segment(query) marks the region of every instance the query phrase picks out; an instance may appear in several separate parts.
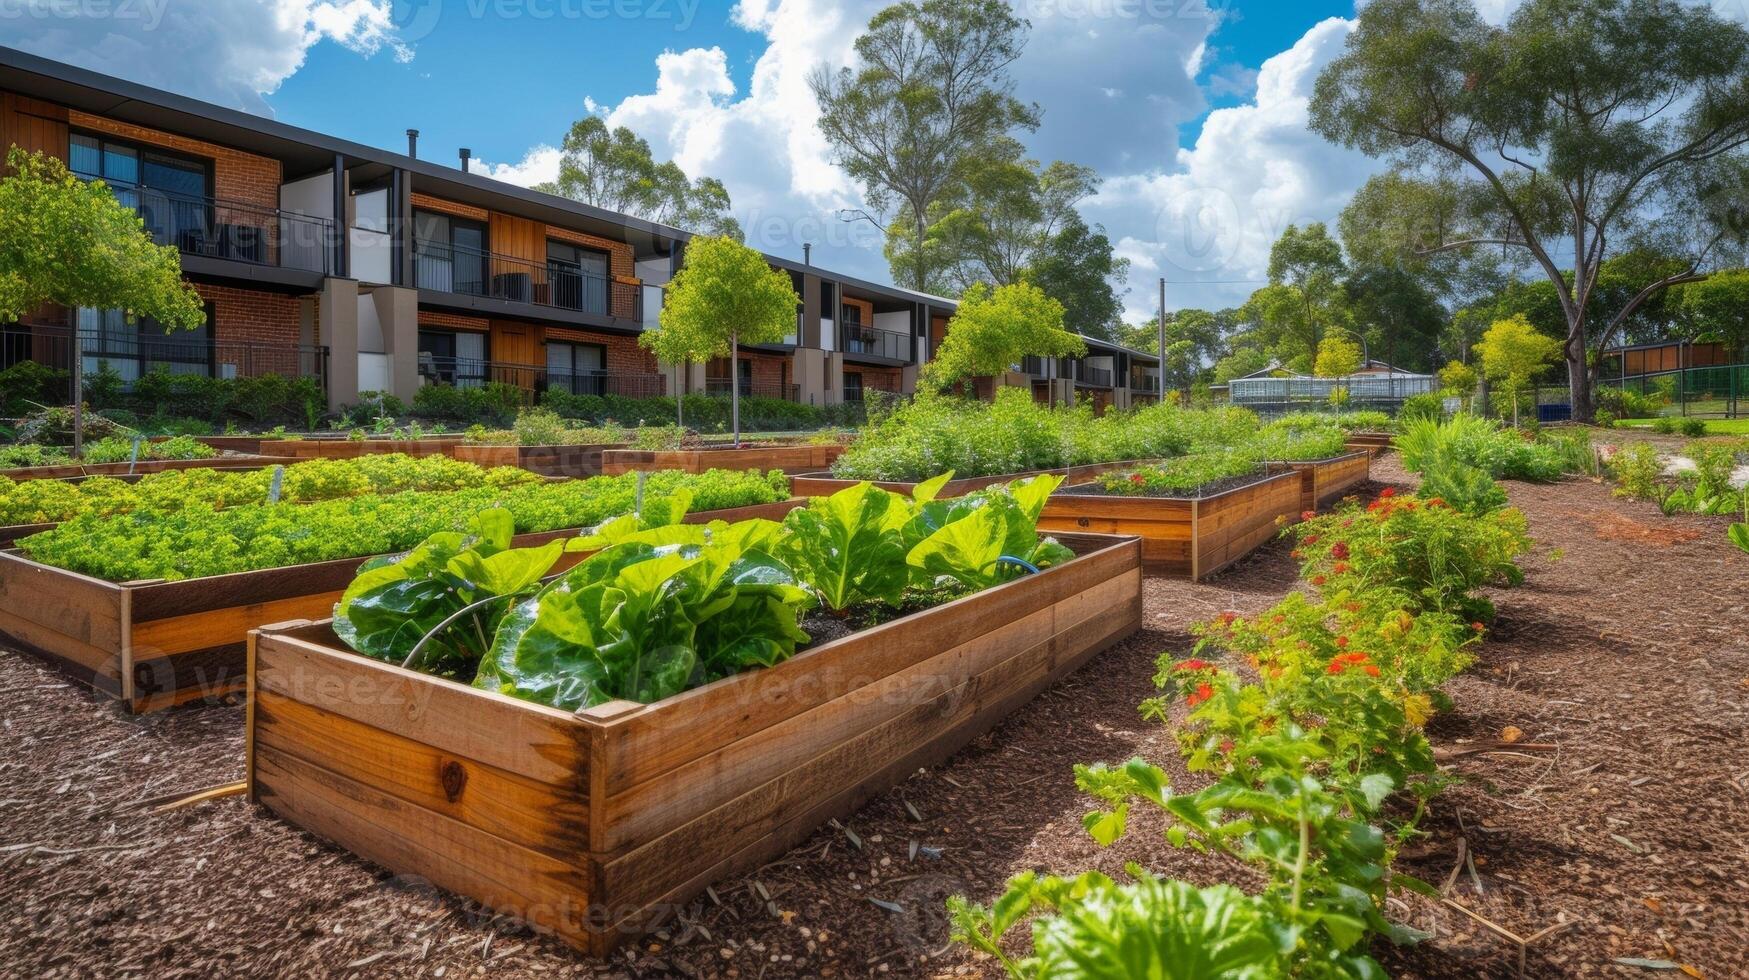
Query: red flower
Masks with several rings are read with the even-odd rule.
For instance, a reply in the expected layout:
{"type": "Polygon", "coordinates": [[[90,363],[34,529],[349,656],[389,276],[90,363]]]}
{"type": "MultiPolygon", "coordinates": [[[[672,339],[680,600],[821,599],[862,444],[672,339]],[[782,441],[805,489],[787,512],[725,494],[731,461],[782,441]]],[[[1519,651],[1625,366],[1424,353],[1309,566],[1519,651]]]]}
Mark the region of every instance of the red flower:
{"type": "Polygon", "coordinates": [[[1201,659],[1191,658],[1179,662],[1174,665],[1174,670],[1188,672],[1215,669],[1215,665],[1201,659]]]}
{"type": "Polygon", "coordinates": [[[1349,546],[1344,542],[1339,542],[1331,547],[1331,555],[1338,559],[1347,559],[1350,555],[1349,546]]]}
{"type": "Polygon", "coordinates": [[[1446,504],[1441,497],[1436,496],[1426,501],[1427,506],[1430,508],[1438,508],[1446,506],[1446,504]]]}
{"type": "Polygon", "coordinates": [[[1194,692],[1187,696],[1185,704],[1189,707],[1193,707],[1209,699],[1213,696],[1213,690],[1209,683],[1205,682],[1200,684],[1194,692]]]}
{"type": "Polygon", "coordinates": [[[1375,677],[1380,677],[1380,671],[1377,666],[1370,664],[1366,664],[1363,668],[1368,675],[1375,677]]]}
{"type": "Polygon", "coordinates": [[[1335,641],[1335,645],[1339,648],[1346,648],[1351,640],[1346,636],[1338,636],[1335,641]]]}
{"type": "Polygon", "coordinates": [[[1220,613],[1216,618],[1216,622],[1220,625],[1230,625],[1237,617],[1237,613],[1231,610],[1227,610],[1220,613]]]}
{"type": "Polygon", "coordinates": [[[1380,494],[1380,498],[1383,499],[1390,498],[1394,496],[1396,492],[1394,487],[1386,487],[1380,494]]]}
{"type": "Polygon", "coordinates": [[[1305,521],[1310,521],[1315,519],[1317,515],[1316,515],[1315,511],[1310,510],[1302,511],[1301,519],[1305,521]]]}
{"type": "Polygon", "coordinates": [[[1322,575],[1314,575],[1310,581],[1315,586],[1322,586],[1326,581],[1326,577],[1322,575]]]}
{"type": "Polygon", "coordinates": [[[1306,536],[1302,539],[1302,543],[1307,545],[1314,544],[1319,540],[1319,536],[1315,534],[1306,536]]]}
{"type": "Polygon", "coordinates": [[[1235,743],[1230,739],[1225,739],[1220,744],[1220,750],[1224,753],[1231,753],[1235,747],[1235,743]]]}
{"type": "Polygon", "coordinates": [[[1129,477],[1131,483],[1135,485],[1141,485],[1145,480],[1144,476],[1138,472],[1129,477]]]}
{"type": "Polygon", "coordinates": [[[1478,633],[1482,633],[1485,629],[1485,625],[1481,622],[1477,621],[1470,624],[1472,630],[1478,633]]]}
{"type": "Polygon", "coordinates": [[[1351,569],[1347,562],[1336,562],[1333,567],[1333,572],[1337,574],[1342,574],[1347,572],[1351,569]]]}

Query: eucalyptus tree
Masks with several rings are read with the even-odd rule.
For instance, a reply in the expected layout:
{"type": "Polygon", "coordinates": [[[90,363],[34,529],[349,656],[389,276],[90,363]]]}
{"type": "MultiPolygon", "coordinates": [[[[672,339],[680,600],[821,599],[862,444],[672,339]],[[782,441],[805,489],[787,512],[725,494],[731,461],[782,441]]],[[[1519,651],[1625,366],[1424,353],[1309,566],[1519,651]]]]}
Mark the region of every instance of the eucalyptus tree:
{"type": "Polygon", "coordinates": [[[1381,213],[1398,212],[1403,217],[1380,234],[1398,234],[1398,246],[1414,256],[1489,248],[1519,258],[1555,288],[1564,324],[1562,348],[1577,418],[1589,418],[1601,351],[1641,307],[1672,286],[1699,280],[1749,239],[1749,31],[1703,5],[1632,0],[1526,0],[1501,28],[1485,24],[1469,0],[1373,0],[1362,9],[1344,52],[1321,72],[1310,107],[1310,126],[1326,138],[1394,163],[1393,181],[1375,188],[1381,213]],[[1593,303],[1605,261],[1623,247],[1681,255],[1683,266],[1658,277],[1608,310],[1593,303]]]}

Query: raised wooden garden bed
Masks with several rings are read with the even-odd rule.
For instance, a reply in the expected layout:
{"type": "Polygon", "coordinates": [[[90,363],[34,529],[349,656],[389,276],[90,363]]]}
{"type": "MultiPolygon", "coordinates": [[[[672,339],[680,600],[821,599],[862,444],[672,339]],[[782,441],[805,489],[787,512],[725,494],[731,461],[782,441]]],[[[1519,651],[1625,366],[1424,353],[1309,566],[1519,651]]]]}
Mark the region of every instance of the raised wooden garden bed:
{"type": "Polygon", "coordinates": [[[306,459],[318,458],[349,459],[375,454],[399,453],[417,457],[448,454],[451,448],[460,444],[463,436],[451,436],[414,439],[308,439],[262,440],[260,451],[265,454],[306,459]]]}
{"type": "Polygon", "coordinates": [[[1359,450],[1344,455],[1316,461],[1293,461],[1286,464],[1301,474],[1302,479],[1300,507],[1302,511],[1314,511],[1326,508],[1349,493],[1352,489],[1370,478],[1371,451],[1359,450]]]}
{"type": "Polygon", "coordinates": [[[775,667],[742,674],[648,705],[617,701],[573,714],[399,668],[341,648],[327,623],[285,624],[252,635],[247,755],[250,796],[282,817],[396,873],[413,874],[516,917],[597,955],[663,922],[712,882],[759,866],[921,767],[943,759],[1142,624],[1140,553],[1135,539],[1074,535],[1060,538],[1082,556],[1060,567],[812,648],[775,667]]]}
{"type": "Polygon", "coordinates": [[[1392,433],[1386,432],[1377,432],[1357,431],[1348,433],[1346,439],[1346,446],[1352,450],[1363,450],[1375,455],[1392,447],[1394,437],[1392,433]]]}
{"type": "Polygon", "coordinates": [[[603,451],[623,448],[624,443],[581,445],[551,445],[535,446],[462,444],[451,446],[449,453],[453,458],[485,467],[506,466],[518,467],[544,476],[565,477],[583,477],[601,475],[603,451]]]}
{"type": "MultiPolygon", "coordinates": [[[[244,681],[244,654],[247,632],[261,625],[295,618],[314,619],[331,615],[333,607],[369,556],[169,582],[161,580],[114,583],[35,562],[14,551],[0,551],[0,636],[66,667],[76,678],[125,703],[130,712],[145,712],[242,689],[244,681]]],[[[756,517],[779,519],[801,502],[794,500],[687,515],[687,522],[732,521],[756,517]]],[[[519,535],[515,543],[523,547],[578,534],[575,528],[519,535]]],[[[582,555],[566,555],[559,568],[581,559],[582,555]]]]}
{"type": "Polygon", "coordinates": [[[1197,499],[1125,496],[1078,492],[1079,486],[1062,487],[1048,499],[1039,524],[1041,530],[1133,535],[1140,537],[1143,566],[1151,574],[1200,579],[1232,564],[1275,536],[1282,520],[1295,521],[1301,511],[1301,476],[1283,466],[1258,481],[1197,499]]]}
{"type": "MultiPolygon", "coordinates": [[[[987,476],[954,479],[945,484],[937,496],[943,498],[960,496],[993,486],[1038,475],[1052,474],[1064,476],[1067,483],[1080,482],[1107,473],[1143,466],[1147,461],[1130,460],[987,476]]],[[[792,493],[799,497],[826,496],[865,481],[837,477],[828,472],[809,472],[792,477],[792,493]]],[[[876,486],[909,496],[920,481],[872,481],[876,486]]]]}
{"type": "Polygon", "coordinates": [[[821,444],[777,444],[656,451],[627,449],[609,449],[602,454],[602,475],[613,476],[635,471],[676,470],[689,473],[701,473],[712,469],[769,471],[774,469],[793,474],[830,467],[847,448],[841,443],[821,444]]]}
{"type": "Polygon", "coordinates": [[[93,464],[74,463],[0,470],[0,475],[18,481],[41,479],[65,479],[98,476],[120,477],[174,470],[209,468],[252,468],[297,462],[295,458],[280,456],[229,455],[204,459],[144,460],[132,464],[125,462],[93,464]]]}

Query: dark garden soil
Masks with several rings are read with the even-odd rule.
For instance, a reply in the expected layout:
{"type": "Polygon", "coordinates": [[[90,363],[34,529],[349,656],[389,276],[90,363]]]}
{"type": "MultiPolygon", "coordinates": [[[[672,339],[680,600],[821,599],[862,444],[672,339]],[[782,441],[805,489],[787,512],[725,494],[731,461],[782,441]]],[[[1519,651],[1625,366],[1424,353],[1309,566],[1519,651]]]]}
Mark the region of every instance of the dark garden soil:
{"type": "MultiPolygon", "coordinates": [[[[1225,609],[1260,610],[1294,586],[1294,568],[1278,543],[1207,584],[1147,581],[1147,628],[936,769],[915,776],[757,873],[720,883],[686,913],[690,924],[597,963],[414,881],[396,879],[231,797],[153,816],[143,804],[242,776],[242,708],[215,704],[130,719],[29,657],[0,652],[0,908],[0,973],[12,976],[840,976],[993,976],[993,966],[947,943],[941,901],[955,891],[989,899],[1009,875],[1025,869],[1120,872],[1126,860],[1197,881],[1256,885],[1242,869],[1168,848],[1145,817],[1118,846],[1101,850],[1079,828],[1086,801],[1072,787],[1072,764],[1144,755],[1181,772],[1168,728],[1137,717],[1159,650],[1185,651],[1189,624],[1225,609]]],[[[1378,950],[1391,973],[1407,977],[1513,977],[1523,936],[1529,976],[1677,976],[1681,964],[1708,978],[1749,976],[1749,589],[1749,558],[1726,543],[1723,518],[1663,517],[1651,505],[1613,500],[1606,486],[1582,479],[1552,486],[1510,485],[1540,545],[1523,588],[1498,595],[1501,617],[1476,666],[1449,687],[1457,708],[1431,728],[1459,781],[1439,799],[1404,869],[1447,889],[1448,905],[1416,896],[1395,911],[1436,937],[1415,950],[1378,950]],[[1620,964],[1618,957],[1668,962],[1662,971],[1620,964]]],[[[1390,457],[1375,462],[1374,478],[1408,484],[1390,457]]]]}

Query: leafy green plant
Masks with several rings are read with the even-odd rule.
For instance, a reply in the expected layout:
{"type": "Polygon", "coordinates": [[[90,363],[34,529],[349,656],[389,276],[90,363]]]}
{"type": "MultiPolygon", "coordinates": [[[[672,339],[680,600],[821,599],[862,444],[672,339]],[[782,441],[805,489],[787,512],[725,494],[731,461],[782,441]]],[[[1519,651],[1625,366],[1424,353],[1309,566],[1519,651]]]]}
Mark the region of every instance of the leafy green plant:
{"type": "Polygon", "coordinates": [[[1048,568],[1073,558],[1073,552],[1052,538],[1039,538],[1036,524],[1050,494],[1063,482],[1060,476],[1042,475],[952,501],[923,504],[916,519],[906,530],[906,536],[914,539],[928,530],[906,553],[906,563],[915,571],[912,579],[926,588],[949,586],[974,592],[1012,579],[1031,568],[1048,568]]]}
{"type": "Polygon", "coordinates": [[[1103,474],[1095,481],[1108,494],[1128,496],[1199,496],[1206,487],[1228,480],[1262,472],[1257,459],[1248,453],[1222,452],[1194,453],[1130,471],[1103,474]]]}
{"type": "MultiPolygon", "coordinates": [[[[511,512],[518,533],[588,527],[636,509],[637,477],[631,474],[552,483],[526,483],[504,488],[484,486],[461,490],[362,496],[292,507],[255,503],[218,511],[190,507],[171,513],[130,513],[108,518],[87,514],[19,542],[19,546],[35,561],[115,581],[188,578],[397,552],[410,549],[434,533],[462,528],[481,510],[499,506],[511,512]]],[[[704,474],[660,473],[650,477],[643,488],[646,501],[685,490],[698,511],[782,501],[788,497],[788,483],[781,473],[710,471],[704,474]]]]}
{"type": "MultiPolygon", "coordinates": [[[[840,616],[853,606],[875,600],[897,606],[909,581],[902,531],[914,515],[907,498],[864,482],[823,497],[815,497],[785,517],[784,524],[790,531],[781,549],[781,557],[814,589],[824,609],[840,616]]],[[[932,499],[933,490],[925,490],[919,500],[932,499]]]]}
{"type": "Polygon", "coordinates": [[[1404,466],[1412,472],[1422,472],[1425,460],[1438,451],[1445,451],[1456,462],[1481,469],[1491,477],[1546,482],[1557,480],[1564,473],[1564,452],[1546,443],[1539,443],[1513,430],[1501,428],[1491,421],[1460,412],[1444,422],[1416,418],[1404,425],[1394,441],[1403,459],[1404,466]]]}
{"type": "Polygon", "coordinates": [[[361,653],[449,677],[472,679],[500,620],[513,600],[535,589],[564,552],[565,542],[556,540],[534,548],[511,548],[515,521],[507,510],[489,509],[474,517],[468,532],[438,531],[405,555],[378,557],[364,563],[335,608],[333,628],[342,641],[361,653]]]}
{"type": "Polygon", "coordinates": [[[1663,484],[1664,462],[1657,448],[1647,442],[1629,442],[1619,447],[1608,462],[1608,468],[1617,483],[1614,495],[1642,499],[1661,500],[1667,492],[1663,484]]]}
{"type": "Polygon", "coordinates": [[[781,527],[767,520],[709,527],[679,525],[645,531],[593,555],[508,613],[473,683],[478,687],[571,710],[620,698],[649,703],[694,686],[756,666],[771,666],[789,657],[808,637],[797,624],[812,598],[770,551],[781,527]]]}

